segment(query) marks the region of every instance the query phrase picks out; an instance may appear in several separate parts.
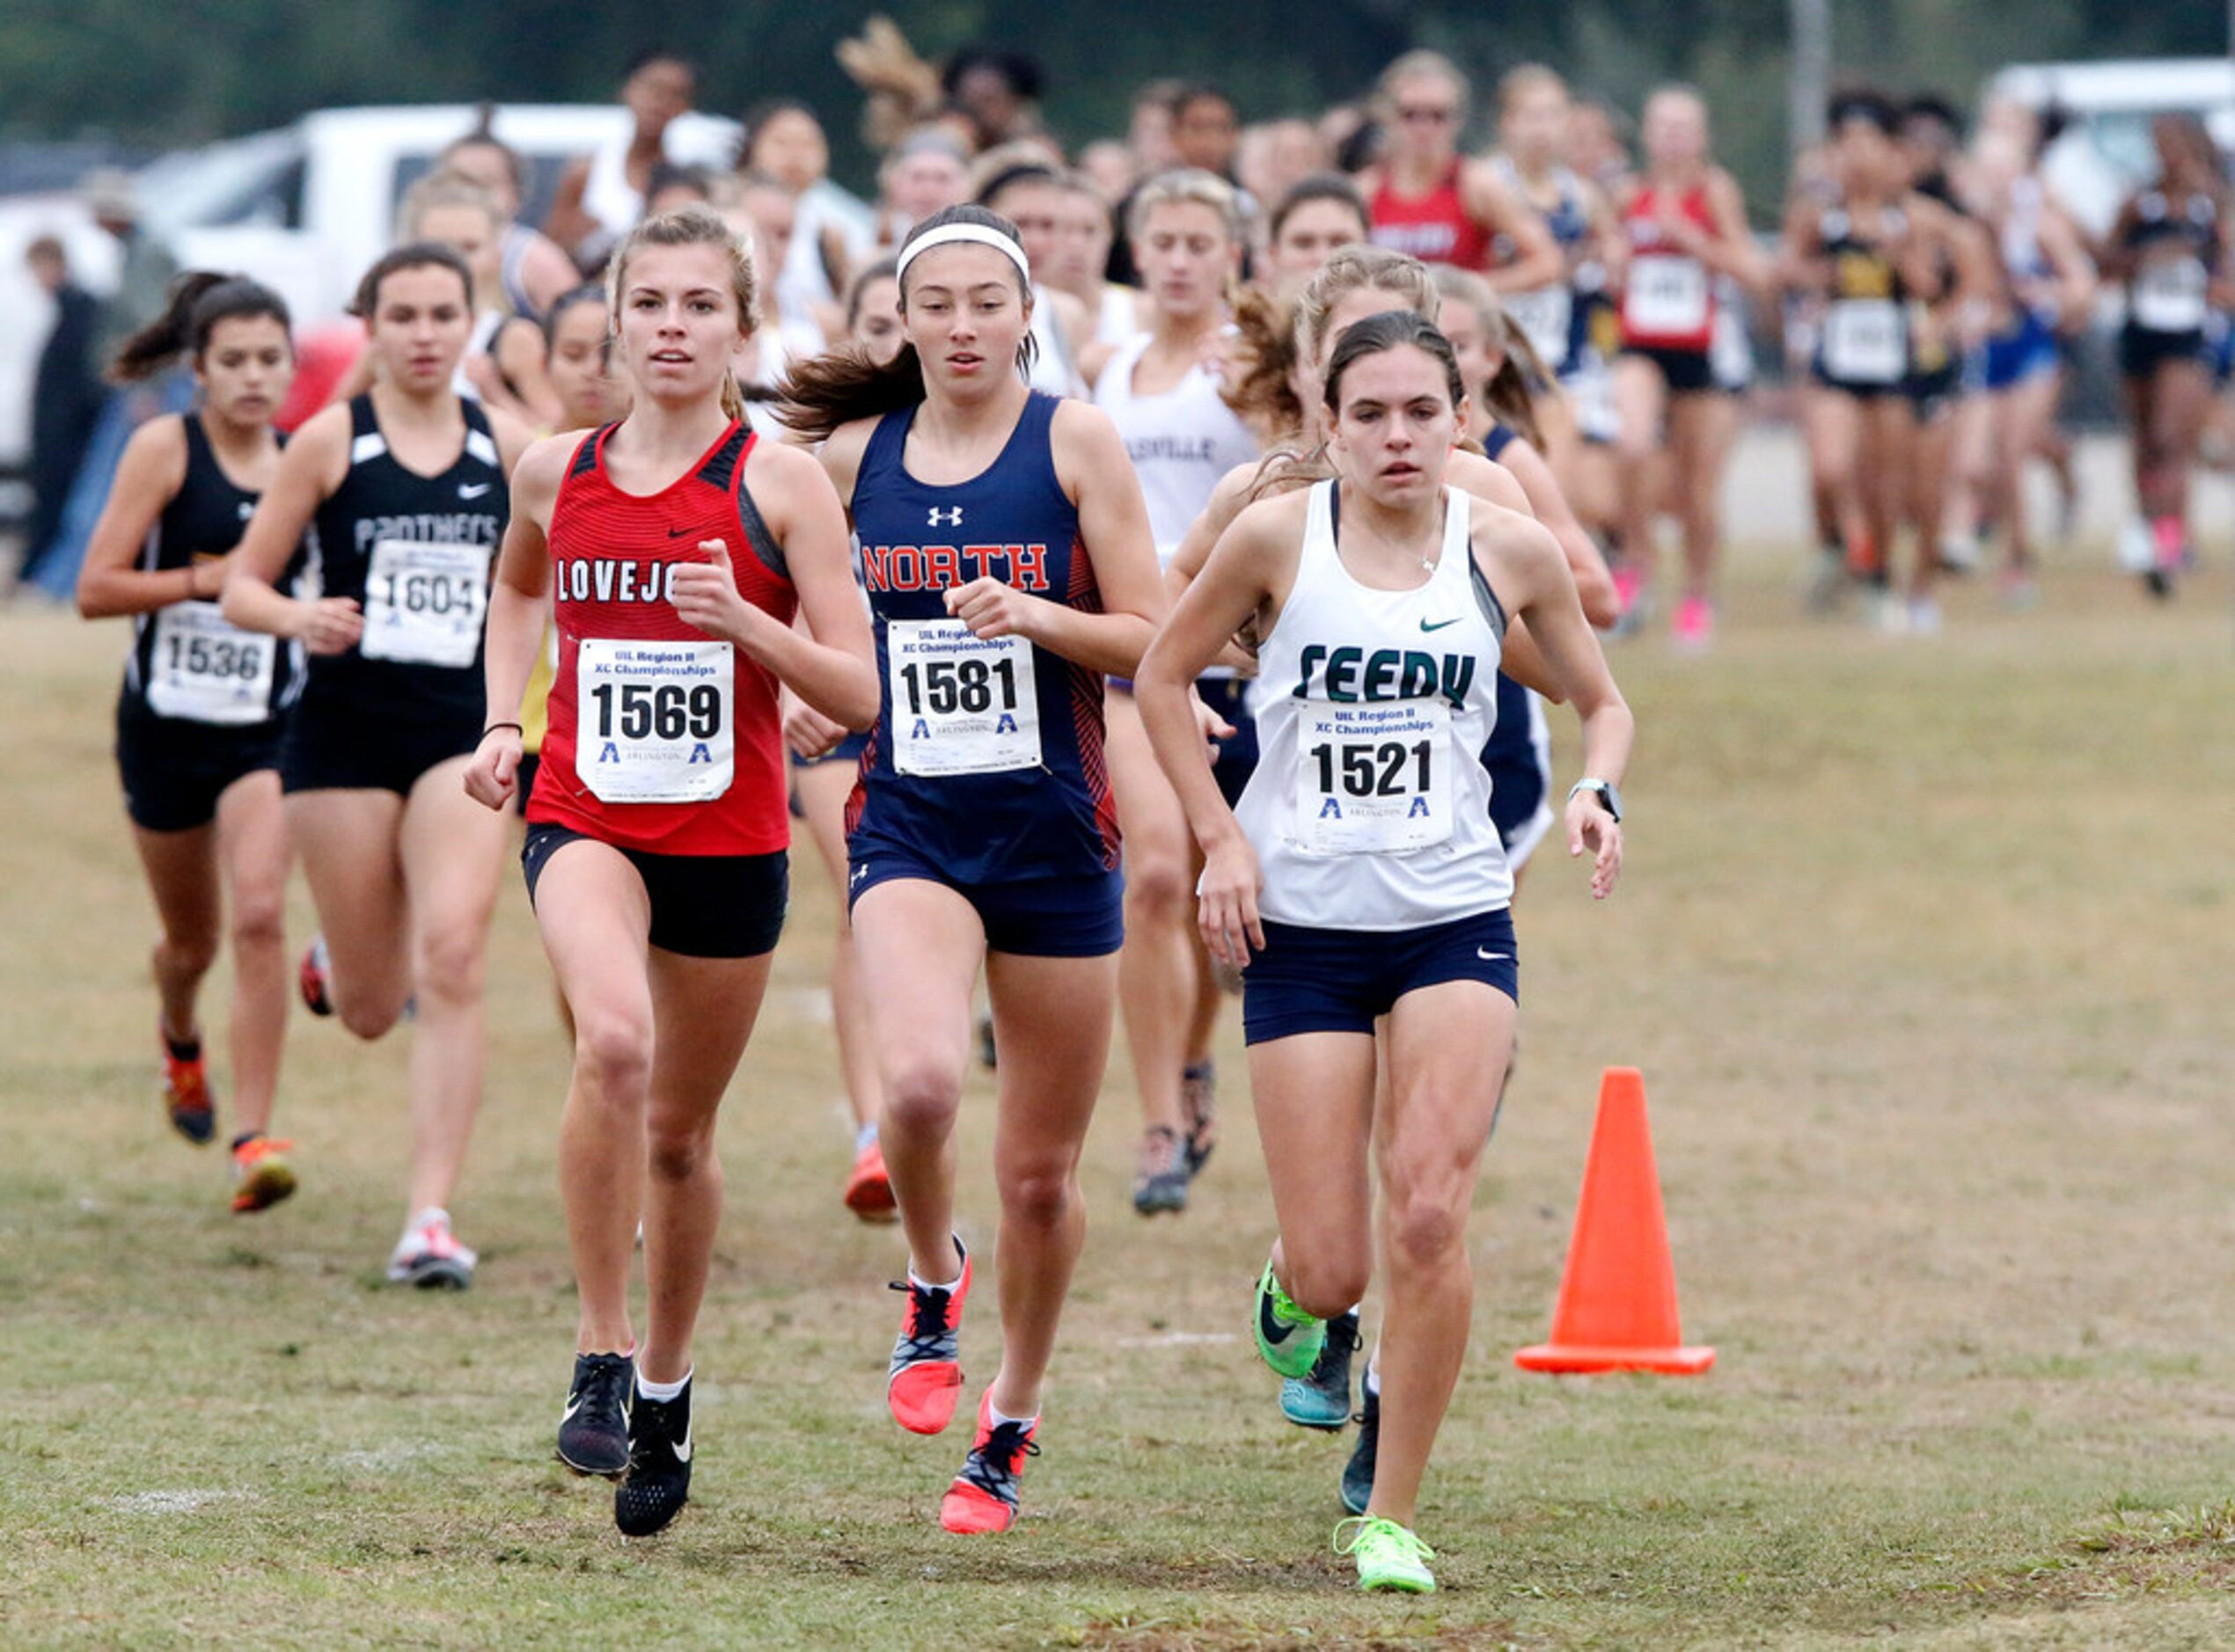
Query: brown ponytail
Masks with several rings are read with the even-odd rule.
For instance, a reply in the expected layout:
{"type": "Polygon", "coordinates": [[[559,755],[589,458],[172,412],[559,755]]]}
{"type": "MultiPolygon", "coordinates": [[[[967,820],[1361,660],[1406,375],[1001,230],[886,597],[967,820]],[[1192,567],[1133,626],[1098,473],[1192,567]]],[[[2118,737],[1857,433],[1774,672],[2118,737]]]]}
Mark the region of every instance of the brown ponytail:
{"type": "Polygon", "coordinates": [[[1295,393],[1292,378],[1297,358],[1293,306],[1256,289],[1244,289],[1235,299],[1232,311],[1238,340],[1234,355],[1237,374],[1220,393],[1232,411],[1271,442],[1301,429],[1304,423],[1304,410],[1295,393]]]}
{"type": "Polygon", "coordinates": [[[292,325],[286,304],[277,294],[246,277],[205,271],[185,272],[172,281],[164,313],[121,342],[106,372],[112,384],[128,384],[153,376],[183,356],[201,357],[217,323],[232,318],[269,316],[287,330],[292,325]]]}

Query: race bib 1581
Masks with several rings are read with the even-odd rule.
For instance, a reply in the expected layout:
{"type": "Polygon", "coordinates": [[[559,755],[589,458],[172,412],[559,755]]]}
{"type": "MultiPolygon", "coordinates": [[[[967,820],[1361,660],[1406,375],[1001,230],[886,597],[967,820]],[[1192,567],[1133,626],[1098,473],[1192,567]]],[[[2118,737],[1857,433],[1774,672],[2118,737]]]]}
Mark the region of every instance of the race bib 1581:
{"type": "Polygon", "coordinates": [[[1037,767],[1042,758],[1033,650],[1022,636],[980,640],[959,619],[889,623],[886,646],[890,709],[889,735],[895,767],[899,773],[925,776],[981,773],[1037,767]]]}

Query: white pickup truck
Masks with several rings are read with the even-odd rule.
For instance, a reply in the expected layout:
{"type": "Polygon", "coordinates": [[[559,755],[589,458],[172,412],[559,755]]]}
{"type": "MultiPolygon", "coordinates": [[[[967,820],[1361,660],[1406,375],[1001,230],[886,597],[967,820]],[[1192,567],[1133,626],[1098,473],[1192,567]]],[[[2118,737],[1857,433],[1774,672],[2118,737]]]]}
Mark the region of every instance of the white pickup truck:
{"type": "MultiPolygon", "coordinates": [[[[450,143],[476,127],[480,110],[471,104],[334,108],[305,115],[290,126],[165,156],[135,178],[148,224],[171,245],[182,267],[245,271],[281,292],[303,325],[342,315],[361,272],[392,244],[400,197],[450,143]]],[[[23,267],[24,248],[41,233],[62,237],[81,283],[99,293],[114,282],[115,249],[73,196],[54,195],[0,201],[0,467],[21,460],[28,440],[28,405],[38,353],[51,323],[51,306],[23,267]]],[[[539,223],[568,161],[626,137],[630,116],[618,105],[513,105],[497,106],[491,123],[496,135],[527,157],[532,173],[522,217],[539,223]]],[[[668,151],[678,162],[728,167],[742,135],[736,121],[693,113],[678,119],[668,133],[668,151]]]]}

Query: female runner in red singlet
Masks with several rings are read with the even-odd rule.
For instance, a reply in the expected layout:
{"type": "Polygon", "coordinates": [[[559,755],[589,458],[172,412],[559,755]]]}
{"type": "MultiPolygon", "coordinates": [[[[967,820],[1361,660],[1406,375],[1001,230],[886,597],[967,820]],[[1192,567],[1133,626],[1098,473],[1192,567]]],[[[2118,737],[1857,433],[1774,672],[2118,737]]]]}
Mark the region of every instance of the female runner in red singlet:
{"type": "MultiPolygon", "coordinates": [[[[814,458],[744,427],[732,362],[752,338],[757,280],[751,254],[712,210],[692,206],[641,224],[620,245],[609,280],[612,319],[636,398],[627,419],[593,434],[547,438],[523,457],[491,604],[487,673],[491,710],[517,707],[540,642],[545,603],[553,583],[561,651],[523,860],[546,947],[576,1023],[575,1068],[561,1134],[561,1181],[582,1300],[575,1379],[560,1430],[560,1456],[577,1472],[619,1476],[615,1521],[630,1536],[661,1530],[685,1504],[692,1467],[690,1344],[719,1219],[722,1182],[713,1144],[715,1112],[751,1030],[785,910],[788,824],[779,683],[847,727],[867,727],[878,706],[867,618],[850,573],[845,514],[814,458]],[[627,1282],[641,1207],[649,1297],[648,1335],[633,1370],[627,1282]],[[795,608],[804,610],[811,636],[793,629],[795,608]]],[[[509,799],[521,751],[517,723],[491,722],[466,773],[467,790],[494,809],[509,799]]]]}
{"type": "Polygon", "coordinates": [[[1359,188],[1368,201],[1372,241],[1433,265],[1447,264],[1483,273],[1499,290],[1526,291],[1561,279],[1564,267],[1560,253],[1541,216],[1507,188],[1488,161],[1462,155],[1458,143],[1468,118],[1469,83],[1450,60],[1433,51],[1411,51],[1385,69],[1379,88],[1390,133],[1387,158],[1359,176],[1359,188]],[[1493,243],[1503,238],[1510,241],[1513,255],[1493,271],[1493,243]]]}

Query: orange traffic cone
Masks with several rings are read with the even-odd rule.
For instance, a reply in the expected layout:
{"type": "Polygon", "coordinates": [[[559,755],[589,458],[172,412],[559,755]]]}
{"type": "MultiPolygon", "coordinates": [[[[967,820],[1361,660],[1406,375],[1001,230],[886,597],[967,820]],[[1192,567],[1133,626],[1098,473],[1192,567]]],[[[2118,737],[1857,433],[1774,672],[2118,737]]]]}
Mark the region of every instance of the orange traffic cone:
{"type": "Polygon", "coordinates": [[[1672,1374],[1701,1374],[1715,1361],[1713,1348],[1681,1346],[1677,1296],[1640,1074],[1636,1069],[1609,1068],[1603,1074],[1600,1105],[1550,1342],[1520,1350],[1514,1360],[1524,1370],[1557,1373],[1640,1370],[1672,1374]]]}

